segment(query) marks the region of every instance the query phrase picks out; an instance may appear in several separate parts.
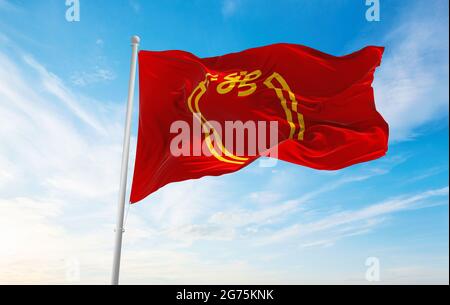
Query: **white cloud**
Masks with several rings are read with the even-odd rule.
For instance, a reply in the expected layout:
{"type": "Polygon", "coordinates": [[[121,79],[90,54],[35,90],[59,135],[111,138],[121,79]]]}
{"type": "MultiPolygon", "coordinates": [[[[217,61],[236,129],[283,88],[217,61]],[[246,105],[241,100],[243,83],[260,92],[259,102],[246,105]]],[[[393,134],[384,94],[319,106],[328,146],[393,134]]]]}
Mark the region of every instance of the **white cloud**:
{"type": "Polygon", "coordinates": [[[205,258],[200,259],[196,255],[178,251],[156,250],[142,250],[138,251],[130,251],[125,260],[124,259],[123,281],[132,284],[182,284],[193,283],[201,285],[222,284],[245,284],[257,282],[263,284],[278,284],[285,283],[290,280],[291,275],[286,272],[269,270],[254,267],[251,263],[243,260],[224,260],[219,263],[213,259],[205,258]]]}
{"type": "MultiPolygon", "coordinates": [[[[441,285],[445,283],[449,284],[449,269],[436,267],[428,268],[418,265],[402,265],[404,266],[390,267],[383,271],[382,278],[383,283],[390,284],[414,285],[416,284],[441,285]]],[[[448,257],[447,260],[448,265],[448,257]]]]}
{"type": "Polygon", "coordinates": [[[72,83],[78,86],[85,86],[114,80],[117,76],[113,71],[108,69],[96,66],[93,71],[87,72],[75,72],[71,77],[72,83]]]}
{"type": "Polygon", "coordinates": [[[16,177],[17,173],[15,167],[11,161],[7,160],[4,156],[0,155],[0,189],[1,191],[3,185],[5,185],[16,177]]]}
{"type": "MultiPolygon", "coordinates": [[[[350,184],[359,183],[374,177],[388,173],[391,167],[403,162],[403,158],[393,158],[393,160],[387,160],[385,167],[375,170],[369,167],[359,175],[335,177],[334,181],[328,182],[323,186],[305,193],[300,197],[289,200],[283,200],[281,194],[265,191],[250,194],[251,205],[244,209],[241,199],[233,199],[234,203],[228,206],[227,201],[230,200],[221,191],[221,184],[213,180],[204,180],[199,183],[191,181],[180,185],[170,185],[152,200],[159,204],[142,207],[146,212],[139,212],[143,214],[152,215],[149,223],[156,233],[168,240],[183,241],[187,246],[196,241],[207,240],[237,240],[257,237],[271,225],[283,223],[291,215],[307,215],[314,212],[303,205],[313,202],[323,195],[350,184]],[[272,200],[271,205],[267,204],[264,197],[267,193],[272,200]],[[192,196],[185,196],[188,192],[192,196]]],[[[274,180],[285,175],[285,172],[272,175],[274,180]]],[[[242,201],[248,201],[248,195],[242,201]]]]}
{"type": "Polygon", "coordinates": [[[69,90],[57,76],[49,72],[41,65],[37,62],[29,55],[25,55],[23,59],[29,66],[36,70],[39,74],[42,85],[48,92],[55,96],[58,100],[62,102],[76,115],[84,122],[91,126],[98,132],[104,133],[104,129],[101,125],[87,110],[82,108],[77,101],[80,97],[75,97],[73,93],[69,90]]]}
{"type": "Polygon", "coordinates": [[[279,193],[271,191],[264,191],[260,192],[253,192],[249,195],[249,199],[253,202],[260,204],[268,204],[279,201],[281,199],[282,195],[279,193]]]}
{"type": "Polygon", "coordinates": [[[378,108],[391,126],[391,141],[408,140],[420,133],[420,127],[427,123],[431,123],[448,116],[449,98],[448,84],[449,78],[448,74],[449,68],[448,13],[448,3],[440,1],[433,1],[415,9],[407,15],[399,18],[398,26],[385,38],[386,54],[381,67],[377,73],[374,84],[378,108]]]}
{"type": "Polygon", "coordinates": [[[73,256],[80,260],[83,267],[93,271],[83,280],[94,282],[101,277],[106,284],[109,269],[114,215],[114,209],[108,204],[116,203],[116,188],[120,161],[122,108],[86,98],[70,90],[63,81],[30,56],[20,56],[21,52],[15,47],[16,58],[8,54],[7,49],[0,48],[0,55],[0,127],[0,214],[0,238],[2,245],[0,252],[0,283],[65,283],[66,261],[73,256]]]}
{"type": "Polygon", "coordinates": [[[282,241],[290,238],[301,237],[309,237],[314,234],[314,238],[318,238],[316,234],[326,232],[328,236],[333,236],[339,229],[342,234],[339,234],[332,239],[334,241],[350,234],[363,230],[365,231],[380,223],[385,216],[402,211],[420,208],[435,206],[436,203],[432,199],[449,196],[449,187],[444,188],[427,191],[419,194],[405,197],[396,198],[368,206],[359,210],[336,212],[318,221],[307,223],[299,223],[279,230],[259,241],[258,244],[263,245],[282,241]]]}
{"type": "Polygon", "coordinates": [[[270,206],[257,210],[230,209],[230,211],[213,214],[209,220],[209,222],[213,224],[234,227],[238,228],[243,227],[250,225],[254,225],[263,226],[266,224],[273,222],[277,219],[287,214],[295,211],[298,207],[299,203],[296,201],[290,201],[280,204],[273,204],[270,206]]]}

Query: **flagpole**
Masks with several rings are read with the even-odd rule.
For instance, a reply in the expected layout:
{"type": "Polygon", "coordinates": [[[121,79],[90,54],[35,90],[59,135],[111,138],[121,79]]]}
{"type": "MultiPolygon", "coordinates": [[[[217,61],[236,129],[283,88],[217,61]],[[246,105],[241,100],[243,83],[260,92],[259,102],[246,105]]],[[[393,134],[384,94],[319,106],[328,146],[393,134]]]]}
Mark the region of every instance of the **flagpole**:
{"type": "Polygon", "coordinates": [[[129,154],[131,130],[131,124],[135,86],[138,50],[140,39],[138,36],[133,36],[131,40],[132,52],[131,67],[130,72],[129,87],[127,107],[125,130],[124,136],[121,169],[120,187],[118,207],[117,222],[115,232],[115,245],[111,285],[119,285],[120,262],[121,260],[122,240],[124,231],[123,225],[124,221],[124,215],[126,200],[126,192],[128,168],[129,154]]]}

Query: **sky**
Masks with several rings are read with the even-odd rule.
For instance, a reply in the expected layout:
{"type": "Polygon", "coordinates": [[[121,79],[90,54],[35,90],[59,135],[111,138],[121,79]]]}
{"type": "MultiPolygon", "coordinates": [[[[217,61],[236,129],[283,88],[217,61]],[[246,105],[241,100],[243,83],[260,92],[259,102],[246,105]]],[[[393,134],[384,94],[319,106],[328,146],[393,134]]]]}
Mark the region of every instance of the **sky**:
{"type": "MultiPolygon", "coordinates": [[[[0,284],[106,284],[110,282],[130,56],[130,37],[135,34],[141,37],[141,48],[147,50],[185,50],[202,57],[214,56],[279,42],[303,44],[334,55],[345,55],[368,45],[386,46],[386,52],[374,84],[377,107],[391,126],[390,150],[385,158],[334,172],[323,172],[281,162],[272,168],[260,167],[257,163],[235,174],[171,184],[136,205],[127,208],[121,276],[122,284],[449,284],[449,88],[448,0],[380,0],[380,22],[367,22],[365,0],[282,0],[276,2],[265,0],[177,0],[163,1],[113,0],[80,0],[80,22],[67,22],[65,0],[0,0],[0,284]],[[379,276],[376,282],[369,274],[375,260],[379,276]]],[[[138,110],[134,109],[130,169],[132,173],[135,152],[138,110]]]]}

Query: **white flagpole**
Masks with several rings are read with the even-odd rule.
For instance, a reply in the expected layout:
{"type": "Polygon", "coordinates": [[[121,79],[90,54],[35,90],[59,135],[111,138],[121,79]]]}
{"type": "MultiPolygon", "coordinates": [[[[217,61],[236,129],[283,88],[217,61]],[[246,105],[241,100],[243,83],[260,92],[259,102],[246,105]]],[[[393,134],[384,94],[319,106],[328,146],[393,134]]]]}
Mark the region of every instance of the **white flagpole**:
{"type": "Polygon", "coordinates": [[[126,191],[128,168],[131,129],[131,124],[133,105],[135,86],[136,73],[138,49],[140,41],[139,36],[133,36],[131,40],[132,52],[131,66],[129,84],[129,89],[127,106],[126,121],[124,137],[121,170],[120,190],[119,195],[118,212],[117,219],[115,245],[112,278],[112,285],[118,285],[119,283],[120,264],[122,245],[122,239],[124,231],[123,225],[124,221],[124,215],[126,200],[126,191]]]}

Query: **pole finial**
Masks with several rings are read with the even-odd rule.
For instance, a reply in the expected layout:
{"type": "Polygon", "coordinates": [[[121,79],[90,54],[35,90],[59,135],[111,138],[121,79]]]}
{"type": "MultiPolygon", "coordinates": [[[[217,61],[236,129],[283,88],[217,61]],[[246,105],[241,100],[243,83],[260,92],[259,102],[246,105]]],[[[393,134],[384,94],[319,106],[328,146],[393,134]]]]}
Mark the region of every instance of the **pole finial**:
{"type": "Polygon", "coordinates": [[[139,44],[140,42],[140,37],[136,35],[132,36],[131,40],[132,44],[139,44]]]}

